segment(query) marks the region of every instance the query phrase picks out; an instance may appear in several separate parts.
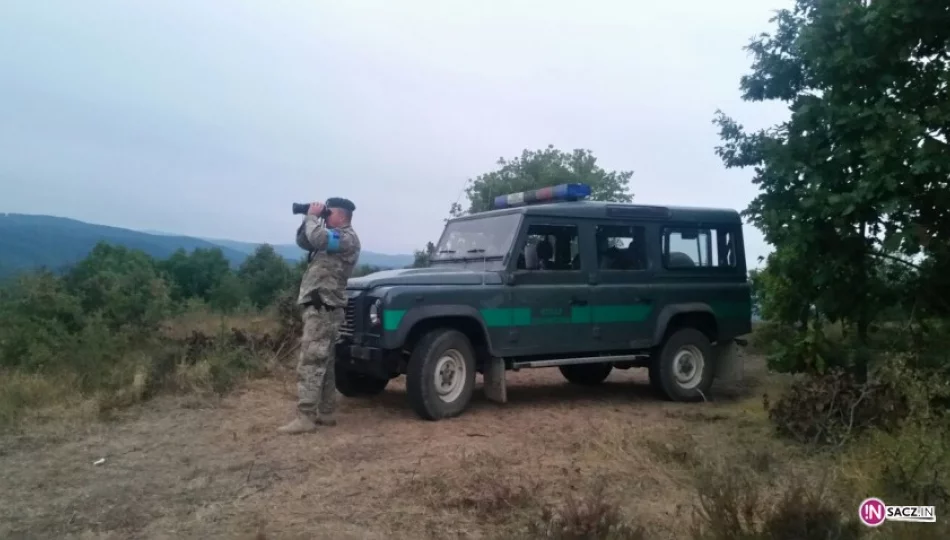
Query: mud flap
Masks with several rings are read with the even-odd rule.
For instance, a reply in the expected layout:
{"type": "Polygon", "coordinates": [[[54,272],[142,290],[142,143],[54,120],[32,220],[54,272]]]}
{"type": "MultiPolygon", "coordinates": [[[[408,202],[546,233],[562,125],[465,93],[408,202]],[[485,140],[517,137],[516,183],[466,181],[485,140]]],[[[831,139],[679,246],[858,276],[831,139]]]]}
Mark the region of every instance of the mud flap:
{"type": "Polygon", "coordinates": [[[744,375],[744,362],[743,358],[739,352],[739,348],[734,340],[729,340],[725,343],[720,343],[715,346],[714,350],[716,357],[716,369],[715,378],[717,381],[730,382],[736,382],[741,381],[744,375]]]}
{"type": "Polygon", "coordinates": [[[506,403],[507,400],[505,375],[506,377],[505,363],[503,358],[496,358],[492,357],[483,372],[483,385],[486,398],[490,401],[498,403],[506,403]]]}

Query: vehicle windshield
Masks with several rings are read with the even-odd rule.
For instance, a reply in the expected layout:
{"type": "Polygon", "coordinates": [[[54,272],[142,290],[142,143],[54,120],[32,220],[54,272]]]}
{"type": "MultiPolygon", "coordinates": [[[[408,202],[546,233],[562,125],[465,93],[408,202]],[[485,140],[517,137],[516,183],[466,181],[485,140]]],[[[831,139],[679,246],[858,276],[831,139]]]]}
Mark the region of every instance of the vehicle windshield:
{"type": "Polygon", "coordinates": [[[481,261],[492,258],[502,259],[509,251],[520,222],[520,213],[456,221],[448,223],[435,250],[429,259],[434,262],[463,261],[481,261]]]}

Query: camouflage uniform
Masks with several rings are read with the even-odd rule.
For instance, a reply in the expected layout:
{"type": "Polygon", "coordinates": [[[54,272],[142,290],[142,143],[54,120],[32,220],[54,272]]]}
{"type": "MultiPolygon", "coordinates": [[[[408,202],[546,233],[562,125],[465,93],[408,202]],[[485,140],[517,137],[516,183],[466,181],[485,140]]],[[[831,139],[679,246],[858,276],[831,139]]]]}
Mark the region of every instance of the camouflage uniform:
{"type": "Polygon", "coordinates": [[[316,217],[308,215],[297,232],[297,243],[299,247],[311,252],[309,264],[301,282],[298,301],[303,307],[303,328],[298,366],[298,412],[314,422],[330,421],[336,405],[336,394],[334,374],[334,347],[344,315],[346,283],[358,259],[361,250],[359,238],[350,225],[335,229],[326,228],[316,217]]]}

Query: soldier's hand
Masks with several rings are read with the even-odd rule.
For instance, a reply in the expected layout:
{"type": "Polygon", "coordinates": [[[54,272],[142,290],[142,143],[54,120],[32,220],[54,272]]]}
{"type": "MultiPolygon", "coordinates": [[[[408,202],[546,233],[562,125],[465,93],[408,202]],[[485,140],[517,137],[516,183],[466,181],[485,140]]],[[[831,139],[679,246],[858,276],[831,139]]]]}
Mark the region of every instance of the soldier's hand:
{"type": "Polygon", "coordinates": [[[318,216],[322,213],[324,208],[324,204],[319,202],[311,203],[308,211],[308,215],[318,216]]]}

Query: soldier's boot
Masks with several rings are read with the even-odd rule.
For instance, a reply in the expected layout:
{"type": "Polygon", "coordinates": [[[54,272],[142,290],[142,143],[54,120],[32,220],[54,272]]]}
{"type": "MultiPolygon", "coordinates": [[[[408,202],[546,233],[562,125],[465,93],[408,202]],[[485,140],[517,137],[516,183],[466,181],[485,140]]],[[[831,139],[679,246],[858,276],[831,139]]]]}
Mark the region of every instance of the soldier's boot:
{"type": "Polygon", "coordinates": [[[337,425],[337,421],[334,415],[319,415],[315,420],[316,425],[331,427],[337,425]]]}
{"type": "Polygon", "coordinates": [[[305,416],[298,415],[294,420],[287,424],[277,429],[278,433],[285,434],[296,434],[313,432],[317,430],[317,424],[311,419],[305,416]]]}

